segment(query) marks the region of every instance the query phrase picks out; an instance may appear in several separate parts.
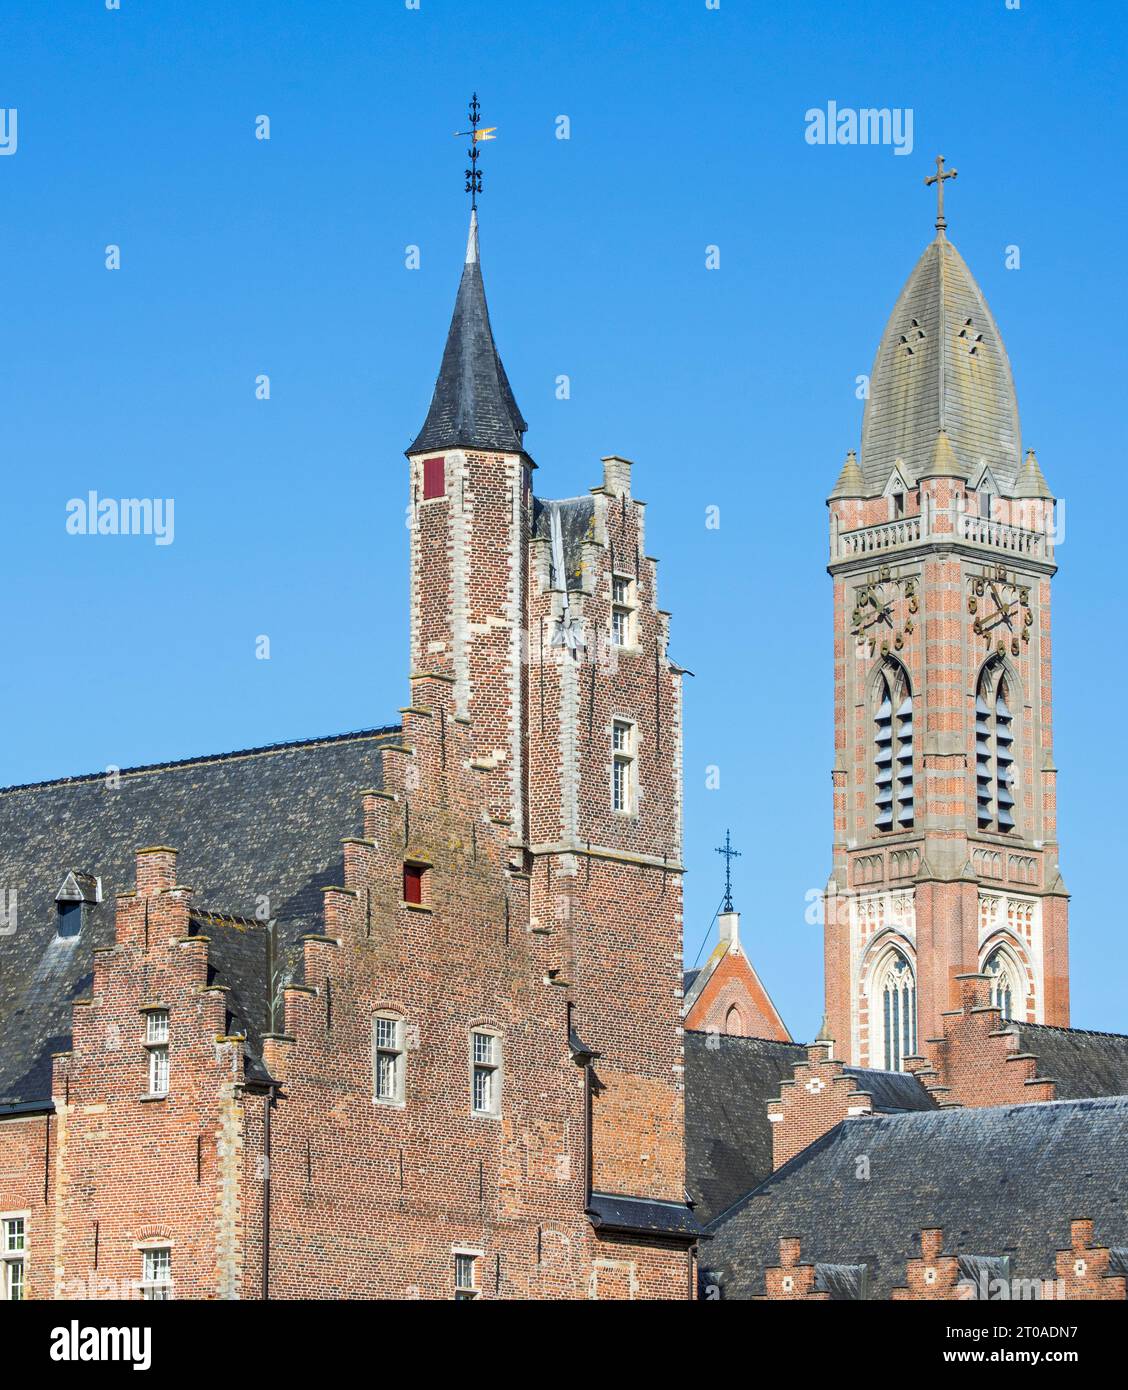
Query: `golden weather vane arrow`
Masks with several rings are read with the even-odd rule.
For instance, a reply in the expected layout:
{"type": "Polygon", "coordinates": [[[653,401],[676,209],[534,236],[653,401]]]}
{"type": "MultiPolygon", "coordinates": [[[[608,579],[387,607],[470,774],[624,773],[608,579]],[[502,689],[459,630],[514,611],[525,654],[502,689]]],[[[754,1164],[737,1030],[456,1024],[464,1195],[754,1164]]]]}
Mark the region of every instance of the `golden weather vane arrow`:
{"type": "Polygon", "coordinates": [[[468,154],[471,166],[465,172],[466,181],[465,190],[471,194],[472,210],[476,209],[476,197],[482,190],[482,174],[476,165],[479,157],[478,145],[483,141],[495,139],[498,127],[479,128],[480,108],[476,92],[474,93],[469,106],[469,117],[471,129],[467,131],[454,133],[456,137],[470,137],[471,144],[468,154]]]}

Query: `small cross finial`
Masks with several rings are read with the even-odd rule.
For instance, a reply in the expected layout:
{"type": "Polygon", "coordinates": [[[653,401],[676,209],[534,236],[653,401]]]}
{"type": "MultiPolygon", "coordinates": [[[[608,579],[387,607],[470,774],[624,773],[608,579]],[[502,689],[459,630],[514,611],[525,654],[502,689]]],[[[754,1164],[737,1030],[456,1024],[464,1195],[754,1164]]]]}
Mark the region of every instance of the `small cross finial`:
{"type": "Polygon", "coordinates": [[[734,910],[732,901],[731,886],[731,862],[733,858],[741,857],[741,852],[731,848],[730,832],[726,829],[725,846],[716,848],[715,852],[724,856],[726,860],[725,881],[725,895],[722,907],[723,912],[730,913],[734,910]]]}
{"type": "Polygon", "coordinates": [[[482,174],[477,165],[479,155],[478,146],[480,142],[495,139],[497,127],[479,129],[480,107],[476,92],[470,100],[469,111],[470,131],[455,132],[456,137],[470,136],[471,144],[468,154],[471,166],[465,170],[465,191],[471,194],[471,202],[472,210],[476,210],[476,198],[482,190],[482,174]]]}
{"type": "Polygon", "coordinates": [[[944,170],[945,159],[944,155],[937,155],[936,160],[937,171],[934,175],[926,176],[924,180],[925,186],[937,185],[937,218],[935,225],[936,231],[943,232],[947,225],[946,219],[944,215],[944,181],[958,177],[957,169],[944,170]]]}

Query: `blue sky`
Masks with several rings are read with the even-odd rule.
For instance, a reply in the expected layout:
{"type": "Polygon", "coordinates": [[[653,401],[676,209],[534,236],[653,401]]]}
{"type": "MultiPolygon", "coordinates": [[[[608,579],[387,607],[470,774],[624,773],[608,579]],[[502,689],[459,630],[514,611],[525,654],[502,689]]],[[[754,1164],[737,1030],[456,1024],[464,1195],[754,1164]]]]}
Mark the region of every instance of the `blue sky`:
{"type": "Polygon", "coordinates": [[[993,305],[1015,369],[1024,434],[1068,510],[1055,593],[1056,731],[1064,873],[1071,892],[1074,1023],[1122,1029],[1126,949],[1118,882],[1128,764],[1124,718],[1124,419],[1125,19],[1122,5],[873,0],[837,4],[573,3],[241,3],[6,0],[0,24],[0,107],[18,108],[18,151],[0,162],[0,264],[6,348],[0,391],[4,492],[0,784],[368,727],[393,720],[406,686],[405,448],[425,415],[465,247],[464,143],[453,140],[473,87],[501,138],[486,148],[481,248],[496,335],[529,429],[542,495],[573,495],[598,482],[601,454],[631,456],[674,629],[672,655],[694,672],[687,699],[687,950],[692,960],[720,896],[724,827],[744,851],[735,880],[747,947],[795,1035],[812,1035],[821,1011],[821,934],[803,914],[830,867],[831,664],[825,497],[862,424],[854,378],[866,372],[897,292],[931,233],[933,198],[920,183],[938,150],[960,169],[947,203],[951,233],[993,305]],[[175,498],[175,544],[67,536],[65,502],[94,488],[102,495],[175,498]],[[808,146],[803,113],[829,102],[913,109],[913,149],[808,146]],[[107,244],[121,246],[122,269],[104,269],[107,244]],[[272,400],[255,401],[255,375],[266,372],[272,400]],[[271,117],[270,142],[253,138],[257,115],[271,117]],[[1021,247],[1021,270],[1004,269],[1006,245],[1021,247]],[[272,660],[254,659],[260,633],[271,635],[272,660]],[[571,400],[554,398],[557,375],[571,376],[571,400]],[[405,270],[406,246],[421,247],[421,269],[405,270]],[[705,790],[707,765],[721,767],[720,789],[705,790]],[[571,140],[555,139],[557,116],[570,117],[571,140]],[[720,247],[720,269],[705,270],[706,246],[720,247]]]}

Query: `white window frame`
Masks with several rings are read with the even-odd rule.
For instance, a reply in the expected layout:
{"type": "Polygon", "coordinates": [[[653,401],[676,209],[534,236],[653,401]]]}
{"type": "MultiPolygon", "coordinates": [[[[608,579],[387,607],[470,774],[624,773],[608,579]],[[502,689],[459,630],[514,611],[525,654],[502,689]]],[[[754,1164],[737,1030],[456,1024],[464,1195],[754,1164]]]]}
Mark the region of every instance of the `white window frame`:
{"type": "Polygon", "coordinates": [[[148,1094],[155,1097],[168,1096],[170,1086],[170,1038],[169,1011],[165,1009],[150,1009],[145,1012],[146,1023],[145,1046],[148,1051],[148,1094]]]}
{"type": "Polygon", "coordinates": [[[141,1298],[145,1301],[171,1301],[173,1295],[172,1254],[172,1244],[146,1246],[141,1248],[142,1272],[140,1283],[141,1298]],[[164,1266],[163,1270],[156,1270],[153,1263],[164,1257],[161,1262],[164,1266]]]}
{"type": "Polygon", "coordinates": [[[635,722],[627,719],[613,718],[611,736],[612,754],[611,779],[611,808],[614,813],[626,816],[634,816],[637,804],[637,726],[635,722]]]}
{"type": "Polygon", "coordinates": [[[473,1028],[470,1033],[469,1042],[470,1098],[472,1116],[494,1119],[500,1115],[503,1078],[503,1044],[501,1035],[495,1029],[483,1026],[473,1028]],[[489,1105],[480,1109],[477,1103],[479,1074],[486,1076],[489,1093],[489,1105]],[[489,1061],[478,1057],[477,1038],[490,1038],[493,1044],[489,1061]]]}
{"type": "Polygon", "coordinates": [[[632,575],[614,571],[611,576],[611,616],[610,629],[612,646],[621,649],[633,648],[636,643],[636,615],[637,611],[636,582],[632,575]],[[621,584],[622,592],[618,592],[621,584]]]}
{"type": "Polygon", "coordinates": [[[373,1099],[375,1103],[385,1106],[402,1107],[405,1102],[405,1077],[406,1067],[405,1026],[402,1016],[386,1011],[378,1011],[372,1015],[372,1055],[373,1099]],[[380,1062],[383,1057],[391,1057],[393,1078],[392,1095],[380,1094],[380,1062]],[[394,1039],[391,1044],[380,1041],[380,1026],[383,1022],[394,1024],[394,1039]]]}
{"type": "Polygon", "coordinates": [[[28,1230],[29,1212],[25,1211],[0,1212],[0,1301],[27,1301],[28,1230]],[[19,1228],[18,1235],[15,1229],[18,1223],[19,1228]]]}
{"type": "Polygon", "coordinates": [[[482,1256],[482,1251],[456,1248],[452,1251],[454,1262],[454,1297],[456,1301],[474,1301],[480,1299],[482,1291],[478,1281],[478,1271],[482,1256]],[[470,1281],[465,1281],[463,1276],[468,1271],[470,1281]]]}

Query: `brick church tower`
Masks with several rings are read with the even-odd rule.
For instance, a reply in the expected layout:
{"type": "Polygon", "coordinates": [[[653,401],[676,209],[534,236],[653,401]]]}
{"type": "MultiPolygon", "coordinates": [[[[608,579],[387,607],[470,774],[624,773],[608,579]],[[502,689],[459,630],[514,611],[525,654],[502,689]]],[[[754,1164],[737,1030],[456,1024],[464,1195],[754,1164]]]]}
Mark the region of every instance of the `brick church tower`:
{"type": "Polygon", "coordinates": [[[1032,450],[1022,453],[1015,388],[1003,340],[978,285],[946,233],[942,185],[952,176],[939,159],[937,230],[900,293],[877,350],[864,417],[860,458],[851,449],[829,499],[834,615],[835,738],[833,867],[825,898],[826,1011],[838,1055],[851,1063],[896,1069],[940,1031],[940,1014],[951,1006],[952,980],[961,973],[986,971],[1005,1018],[1064,1026],[1069,1024],[1067,894],[1059,871],[1052,724],[1050,600],[1054,561],[1055,503],[1032,450]]]}

